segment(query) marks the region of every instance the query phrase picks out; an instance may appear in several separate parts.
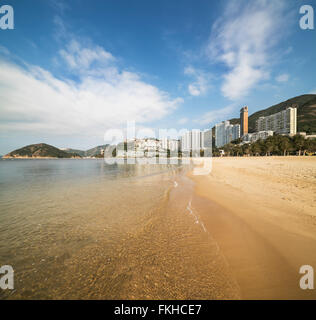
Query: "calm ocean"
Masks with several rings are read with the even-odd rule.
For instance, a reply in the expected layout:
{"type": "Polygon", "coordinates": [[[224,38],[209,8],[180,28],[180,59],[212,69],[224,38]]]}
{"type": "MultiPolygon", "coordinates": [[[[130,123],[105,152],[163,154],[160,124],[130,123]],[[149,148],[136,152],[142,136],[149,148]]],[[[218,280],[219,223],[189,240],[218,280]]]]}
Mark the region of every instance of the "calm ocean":
{"type": "Polygon", "coordinates": [[[0,265],[11,265],[15,272],[15,287],[13,291],[0,291],[0,298],[53,299],[181,299],[233,297],[233,290],[225,293],[220,280],[223,272],[222,263],[216,245],[204,227],[194,206],[193,183],[184,175],[188,168],[178,165],[108,165],[102,160],[78,160],[0,160],[0,265]]]}

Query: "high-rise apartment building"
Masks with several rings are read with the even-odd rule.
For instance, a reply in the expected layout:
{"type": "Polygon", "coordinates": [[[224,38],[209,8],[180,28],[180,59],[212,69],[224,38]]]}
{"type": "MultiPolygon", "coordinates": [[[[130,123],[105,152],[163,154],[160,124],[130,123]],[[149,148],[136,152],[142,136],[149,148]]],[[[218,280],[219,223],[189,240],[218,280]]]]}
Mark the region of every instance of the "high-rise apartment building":
{"type": "Polygon", "coordinates": [[[232,141],[240,138],[240,126],[239,124],[233,125],[230,124],[230,121],[224,121],[220,123],[215,125],[215,146],[219,148],[231,142],[232,141]]]}
{"type": "Polygon", "coordinates": [[[192,139],[192,143],[191,147],[192,151],[200,151],[201,149],[201,131],[197,129],[193,129],[195,130],[192,130],[191,135],[192,139]]]}
{"type": "Polygon", "coordinates": [[[192,152],[193,157],[194,156],[199,155],[201,150],[207,150],[206,154],[211,157],[212,147],[212,129],[208,130],[202,131],[198,129],[193,129],[192,131],[188,131],[182,135],[181,140],[181,151],[188,154],[192,152]]]}
{"type": "Polygon", "coordinates": [[[248,107],[246,106],[240,110],[240,122],[241,131],[240,133],[242,137],[248,133],[248,107]]]}
{"type": "Polygon", "coordinates": [[[256,122],[256,127],[257,131],[272,131],[278,134],[282,134],[295,135],[297,132],[297,109],[290,107],[285,110],[265,117],[260,117],[256,122]]]}
{"type": "Polygon", "coordinates": [[[192,133],[189,131],[188,131],[184,133],[181,138],[181,150],[185,152],[190,152],[192,147],[192,133]]]}
{"type": "Polygon", "coordinates": [[[204,130],[201,134],[202,139],[201,142],[201,146],[203,149],[208,148],[212,148],[212,137],[213,139],[212,133],[212,129],[208,129],[210,130],[204,130]]]}
{"type": "Polygon", "coordinates": [[[220,147],[226,144],[226,129],[230,124],[230,122],[228,121],[224,121],[220,123],[215,125],[215,145],[216,147],[220,147]]]}
{"type": "Polygon", "coordinates": [[[232,141],[240,138],[240,125],[238,124],[236,125],[230,125],[230,126],[228,133],[228,139],[230,143],[232,141]]]}
{"type": "Polygon", "coordinates": [[[178,152],[180,149],[179,144],[179,140],[174,139],[170,139],[168,144],[169,146],[169,150],[172,152],[178,152]]]}
{"type": "Polygon", "coordinates": [[[175,139],[174,139],[165,138],[161,139],[161,146],[162,150],[166,151],[169,150],[173,152],[178,152],[180,148],[179,147],[179,140],[175,139]]]}
{"type": "Polygon", "coordinates": [[[204,151],[204,156],[207,157],[211,157],[212,155],[212,142],[213,138],[212,133],[212,129],[208,129],[210,130],[206,130],[202,132],[201,133],[201,149],[205,150],[204,151]]]}

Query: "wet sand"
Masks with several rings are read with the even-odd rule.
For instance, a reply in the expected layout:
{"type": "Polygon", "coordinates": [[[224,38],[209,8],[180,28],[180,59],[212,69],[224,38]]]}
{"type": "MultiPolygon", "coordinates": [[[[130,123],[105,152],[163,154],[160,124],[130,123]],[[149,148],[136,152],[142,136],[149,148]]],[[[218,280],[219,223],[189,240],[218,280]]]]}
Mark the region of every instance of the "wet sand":
{"type": "Polygon", "coordinates": [[[213,171],[207,176],[190,176],[196,184],[195,191],[197,196],[194,203],[206,228],[217,243],[240,289],[241,299],[316,299],[316,290],[303,291],[299,287],[299,270],[302,265],[310,265],[316,268],[316,158],[290,157],[264,157],[260,158],[213,158],[213,171]]]}

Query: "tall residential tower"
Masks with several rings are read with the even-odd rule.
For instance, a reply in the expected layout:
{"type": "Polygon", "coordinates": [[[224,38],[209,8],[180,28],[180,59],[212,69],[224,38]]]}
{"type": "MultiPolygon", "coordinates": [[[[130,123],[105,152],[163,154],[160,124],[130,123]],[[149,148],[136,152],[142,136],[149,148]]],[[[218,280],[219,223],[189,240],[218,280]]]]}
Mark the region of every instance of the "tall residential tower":
{"type": "Polygon", "coordinates": [[[248,134],[248,107],[246,106],[240,110],[240,122],[241,130],[240,135],[243,136],[247,134],[248,134]]]}

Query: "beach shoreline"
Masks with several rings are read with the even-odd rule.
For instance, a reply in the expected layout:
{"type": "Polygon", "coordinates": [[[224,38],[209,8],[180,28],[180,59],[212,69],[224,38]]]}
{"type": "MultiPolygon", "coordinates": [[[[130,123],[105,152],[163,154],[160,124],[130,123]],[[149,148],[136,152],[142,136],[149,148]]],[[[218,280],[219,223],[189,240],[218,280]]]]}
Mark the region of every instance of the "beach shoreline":
{"type": "Polygon", "coordinates": [[[164,299],[177,300],[240,299],[239,289],[224,259],[212,237],[204,228],[197,205],[200,198],[194,195],[194,183],[185,175],[192,167],[174,166],[123,165],[108,166],[101,161],[46,161],[3,161],[0,167],[0,175],[7,188],[1,196],[7,200],[0,202],[1,214],[0,219],[0,242],[8,244],[0,249],[0,256],[4,258],[7,264],[12,265],[18,278],[15,292],[0,292],[0,299],[129,299],[133,300],[164,299]]]}
{"type": "Polygon", "coordinates": [[[303,265],[316,266],[316,215],[315,211],[316,175],[316,158],[298,157],[254,157],[250,158],[213,158],[213,170],[209,175],[201,176],[188,175],[195,183],[195,194],[205,200],[200,206],[199,211],[204,224],[217,242],[229,264],[236,280],[241,288],[242,299],[308,299],[316,297],[315,291],[302,291],[299,286],[299,268],[303,265]]]}

